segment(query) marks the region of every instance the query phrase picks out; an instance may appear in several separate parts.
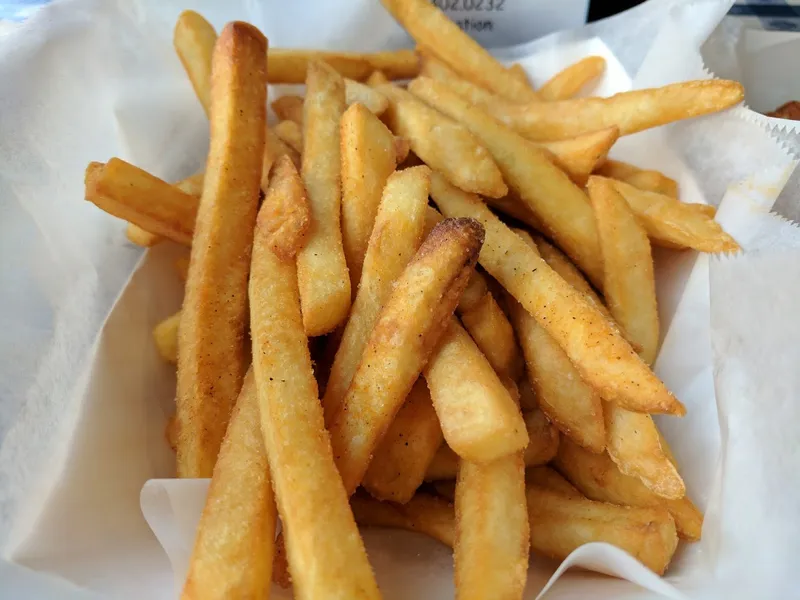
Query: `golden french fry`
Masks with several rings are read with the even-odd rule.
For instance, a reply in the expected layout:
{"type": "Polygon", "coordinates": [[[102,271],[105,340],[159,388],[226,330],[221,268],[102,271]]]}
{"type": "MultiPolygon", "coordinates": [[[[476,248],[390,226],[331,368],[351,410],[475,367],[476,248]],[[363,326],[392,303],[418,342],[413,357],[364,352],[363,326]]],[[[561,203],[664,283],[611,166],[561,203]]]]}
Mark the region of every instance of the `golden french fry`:
{"type": "Polygon", "coordinates": [[[374,70],[380,70],[389,80],[413,78],[418,72],[419,68],[417,56],[412,50],[399,50],[369,53],[326,52],[314,50],[286,49],[270,49],[267,59],[269,83],[301,84],[306,82],[308,65],[316,60],[327,63],[342,76],[358,81],[364,81],[374,70]]]}
{"type": "Polygon", "coordinates": [[[722,80],[702,80],[672,84],[658,88],[635,90],[621,93],[605,98],[582,98],[549,102],[530,102],[523,105],[497,104],[484,106],[492,115],[529,139],[535,141],[558,140],[612,126],[618,126],[621,135],[627,135],[658,126],[727,109],[741,102],[744,96],[743,86],[738,82],[722,80]]]}
{"type": "Polygon", "coordinates": [[[434,173],[431,180],[431,196],[445,215],[471,217],[482,223],[486,231],[487,241],[480,253],[480,263],[537,321],[559,344],[587,382],[597,390],[604,399],[616,401],[631,409],[682,415],[686,409],[635,353],[628,343],[615,331],[604,316],[550,268],[525,241],[497,219],[478,197],[459,190],[434,173]],[[592,346],[586,343],[591,338],[592,346]]]}
{"type": "Polygon", "coordinates": [[[377,88],[389,98],[390,106],[384,117],[391,130],[408,141],[413,152],[432,168],[441,172],[455,185],[469,191],[491,197],[500,197],[508,192],[500,171],[489,153],[465,127],[427,106],[403,89],[388,84],[377,88]]]}
{"type": "Polygon", "coordinates": [[[302,175],[310,203],[312,215],[312,226],[308,242],[298,255],[298,281],[302,304],[303,321],[309,336],[318,336],[332,331],[345,319],[350,308],[351,296],[350,278],[343,250],[340,224],[341,192],[339,122],[344,110],[344,85],[340,76],[326,63],[312,61],[308,66],[307,91],[304,108],[302,175]]]}
{"type": "Polygon", "coordinates": [[[663,498],[647,488],[638,478],[624,475],[606,453],[594,454],[583,449],[569,440],[562,440],[557,457],[554,461],[556,468],[561,472],[587,497],[593,500],[626,506],[643,507],[653,507],[662,506],[669,511],[675,522],[678,535],[683,538],[692,541],[700,539],[703,520],[703,516],[686,495],[680,499],[670,500],[663,498]]]}
{"type": "Polygon", "coordinates": [[[564,100],[574,97],[587,85],[602,76],[605,70],[606,62],[602,56],[588,56],[562,70],[544,83],[538,91],[541,100],[552,101],[564,100]]]}
{"type": "Polygon", "coordinates": [[[518,381],[517,386],[520,399],[520,406],[523,412],[524,413],[538,409],[539,405],[538,400],[536,397],[535,392],[530,383],[529,377],[525,376],[518,381]]]}
{"type": "Polygon", "coordinates": [[[211,475],[230,415],[246,371],[247,285],[253,231],[258,207],[266,121],[266,78],[264,56],[267,41],[258,29],[245,23],[233,22],[225,27],[215,47],[213,61],[210,147],[202,196],[195,226],[196,243],[193,247],[179,332],[177,410],[180,427],[178,450],[178,476],[183,477],[207,477],[211,475]]]}
{"type": "Polygon", "coordinates": [[[654,268],[650,244],[646,233],[623,199],[616,191],[611,181],[597,177],[590,177],[587,188],[595,211],[604,265],[604,295],[611,313],[630,338],[640,346],[639,354],[647,364],[653,365],[658,351],[659,335],[659,324],[655,284],[654,268]]]}
{"type": "Polygon", "coordinates": [[[368,86],[375,87],[389,82],[389,80],[383,72],[379,70],[374,70],[370,75],[365,82],[368,86]]]}
{"type": "Polygon", "coordinates": [[[284,120],[275,125],[273,129],[275,133],[279,138],[301,156],[303,151],[303,131],[300,125],[296,122],[291,120],[284,120]]]}
{"type": "Polygon", "coordinates": [[[199,14],[189,9],[181,13],[176,24],[173,36],[173,43],[176,51],[188,75],[197,96],[207,115],[210,115],[211,105],[211,73],[212,57],[217,36],[213,26],[199,14]]]}
{"type": "Polygon", "coordinates": [[[605,160],[610,149],[619,137],[619,130],[614,126],[597,131],[588,133],[562,140],[550,142],[542,142],[540,145],[551,153],[557,165],[566,171],[572,180],[581,185],[585,184],[586,179],[595,169],[597,165],[605,160]]]}
{"type": "Polygon", "coordinates": [[[541,231],[544,227],[541,221],[512,190],[508,195],[498,199],[484,198],[486,204],[498,212],[515,219],[526,225],[531,229],[535,231],[541,231]]]}
{"type": "Polygon", "coordinates": [[[431,396],[424,379],[420,378],[414,385],[377,448],[361,484],[372,496],[380,500],[388,500],[402,504],[409,502],[424,479],[428,466],[443,440],[442,430],[431,400],[431,396]]]}
{"type": "Polygon", "coordinates": [[[623,181],[640,189],[666,195],[678,199],[678,183],[657,170],[645,170],[625,162],[608,159],[594,169],[595,174],[612,179],[623,181]]]}
{"type": "Polygon", "coordinates": [[[532,90],[534,89],[529,80],[528,75],[524,67],[519,63],[513,63],[507,69],[509,73],[513,76],[518,79],[532,90]]]}
{"type": "Polygon", "coordinates": [[[266,129],[266,142],[264,155],[262,165],[262,175],[261,188],[265,191],[268,187],[270,174],[272,166],[280,157],[285,155],[289,157],[298,169],[301,168],[301,164],[300,153],[296,151],[278,137],[271,127],[266,129]]]}
{"type": "Polygon", "coordinates": [[[641,508],[623,507],[576,497],[570,497],[555,491],[550,491],[534,485],[526,487],[530,527],[531,550],[558,560],[563,560],[574,550],[585,543],[594,542],[606,542],[623,549],[658,574],[664,573],[677,547],[677,538],[675,524],[668,511],[662,508],[641,508]]]}
{"type": "Polygon", "coordinates": [[[251,369],[246,375],[227,430],[212,477],[205,506],[198,527],[187,576],[181,596],[183,600],[261,597],[270,584],[274,546],[276,519],[276,508],[261,428],[259,406],[254,377],[251,369]]]}
{"type": "Polygon", "coordinates": [[[178,346],[178,331],[182,312],[178,312],[160,322],[153,330],[153,337],[159,353],[164,360],[173,364],[177,364],[178,346]]]}
{"type": "Polygon", "coordinates": [[[139,226],[129,223],[126,229],[126,236],[129,241],[134,244],[145,248],[152,247],[164,239],[161,236],[147,232],[139,226]]]}
{"type": "Polygon", "coordinates": [[[659,433],[650,415],[628,411],[612,403],[605,403],[605,416],[607,432],[607,452],[622,473],[640,479],[644,485],[658,495],[668,499],[677,500],[685,496],[685,486],[674,463],[670,461],[660,444],[659,433]]]}
{"type": "Polygon", "coordinates": [[[284,95],[274,100],[271,104],[274,114],[282,121],[290,120],[302,125],[303,117],[303,111],[304,97],[296,95],[284,95]]]}
{"type": "Polygon", "coordinates": [[[464,77],[511,101],[537,100],[537,94],[516,76],[509,73],[503,66],[475,41],[465,33],[438,8],[426,0],[382,0],[382,4],[418,43],[464,77]]]}
{"type": "Polygon", "coordinates": [[[585,193],[573,183],[565,173],[551,162],[543,150],[528,142],[479,109],[460,98],[443,83],[424,78],[417,78],[409,84],[409,90],[434,107],[462,123],[479,138],[493,156],[510,187],[541,222],[545,232],[569,255],[594,283],[600,284],[602,280],[602,262],[599,255],[599,246],[593,212],[585,193]]]}
{"type": "Polygon", "coordinates": [[[186,193],[195,196],[199,198],[202,194],[204,182],[205,173],[202,171],[177,182],[174,184],[177,188],[186,193]]]}
{"type": "MultiPolygon", "coordinates": [[[[326,423],[329,427],[340,410],[381,309],[391,292],[394,283],[401,275],[422,241],[428,197],[430,171],[425,165],[404,170],[390,175],[383,188],[383,197],[378,208],[364,260],[364,266],[357,294],[332,364],[323,400],[326,423]]],[[[372,190],[362,190],[366,193],[372,190]]]]}
{"type": "MultiPolygon", "coordinates": [[[[538,466],[526,470],[526,485],[539,487],[571,497],[583,498],[583,494],[560,474],[549,466],[538,466]]],[[[561,445],[569,443],[572,446],[578,447],[570,441],[565,439],[561,441],[561,445]]],[[[581,450],[588,454],[595,455],[588,452],[581,450]]]]}
{"type": "Polygon", "coordinates": [[[452,502],[455,500],[455,490],[456,482],[453,480],[441,480],[432,482],[432,485],[438,495],[452,502]]]}
{"type": "Polygon", "coordinates": [[[382,115],[388,108],[389,102],[385,95],[372,87],[351,79],[345,79],[345,92],[346,104],[349,106],[358,103],[362,104],[374,114],[378,116],[382,115]]]}
{"type": "Polygon", "coordinates": [[[624,182],[614,180],[613,184],[618,193],[624,198],[641,223],[651,240],[655,244],[691,248],[705,253],[737,252],[740,248],[733,238],[723,231],[717,222],[702,213],[707,209],[698,210],[695,206],[683,203],[671,197],[642,190],[624,182]]]}
{"type": "Polygon", "coordinates": [[[425,476],[425,481],[430,481],[451,480],[457,477],[460,460],[457,454],[444,443],[439,449],[435,455],[429,466],[425,476]]]}
{"type": "Polygon", "coordinates": [[[471,461],[485,463],[516,452],[526,447],[528,443],[528,435],[519,408],[488,361],[461,325],[453,317],[424,370],[424,373],[447,445],[460,456],[471,461]]]}
{"type": "Polygon", "coordinates": [[[181,280],[185,283],[188,276],[189,262],[189,256],[184,256],[186,257],[181,257],[175,260],[174,266],[178,275],[181,280]]]}
{"type": "Polygon", "coordinates": [[[489,463],[481,464],[461,460],[455,491],[456,532],[454,550],[454,562],[456,597],[461,600],[495,598],[522,598],[527,576],[529,548],[529,529],[526,499],[524,462],[520,451],[489,463]]]}
{"type": "Polygon", "coordinates": [[[361,278],[363,264],[384,187],[389,176],[395,169],[397,162],[395,139],[385,125],[372,113],[359,103],[347,109],[341,119],[340,127],[341,145],[341,170],[342,192],[341,221],[343,246],[351,281],[351,289],[356,290],[361,278]]]}
{"type": "Polygon", "coordinates": [[[686,208],[690,210],[695,210],[699,214],[704,216],[710,219],[714,219],[717,211],[716,207],[709,205],[697,203],[683,203],[686,208]]]}
{"type": "Polygon", "coordinates": [[[352,493],[362,480],[372,454],[437,344],[438,339],[445,328],[472,271],[483,241],[482,228],[472,219],[448,219],[435,227],[401,275],[382,307],[340,410],[329,428],[334,455],[348,493],[352,493]]]}
{"type": "MultiPolygon", "coordinates": [[[[399,165],[405,162],[409,155],[410,151],[410,143],[404,138],[396,136],[394,138],[394,145],[396,164],[399,165]]],[[[417,165],[406,165],[409,166],[419,166],[417,165]]]]}
{"type": "Polygon", "coordinates": [[[277,165],[258,217],[254,238],[249,288],[253,365],[261,414],[261,425],[286,543],[286,553],[297,598],[380,598],[379,592],[350,508],[347,495],[337,471],[326,431],[301,314],[295,257],[303,245],[310,211],[297,173],[289,158],[277,165]]]}

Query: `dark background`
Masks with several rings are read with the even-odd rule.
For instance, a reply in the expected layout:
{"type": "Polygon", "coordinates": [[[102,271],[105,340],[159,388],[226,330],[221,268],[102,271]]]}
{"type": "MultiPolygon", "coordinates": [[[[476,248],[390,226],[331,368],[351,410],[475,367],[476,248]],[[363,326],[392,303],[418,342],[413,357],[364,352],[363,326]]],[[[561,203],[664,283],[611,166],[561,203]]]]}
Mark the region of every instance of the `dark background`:
{"type": "Polygon", "coordinates": [[[623,0],[619,1],[615,0],[591,0],[588,13],[588,21],[591,22],[619,13],[641,3],[644,0],[623,0]]]}

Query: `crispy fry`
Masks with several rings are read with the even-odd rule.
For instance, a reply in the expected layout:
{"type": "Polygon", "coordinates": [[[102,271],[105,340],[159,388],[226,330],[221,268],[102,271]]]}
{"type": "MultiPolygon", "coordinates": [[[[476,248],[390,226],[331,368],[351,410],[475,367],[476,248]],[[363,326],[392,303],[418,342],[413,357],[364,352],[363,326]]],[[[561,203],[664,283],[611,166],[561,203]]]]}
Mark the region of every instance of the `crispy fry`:
{"type": "Polygon", "coordinates": [[[283,121],[290,120],[296,122],[299,126],[303,122],[303,111],[304,97],[296,95],[285,95],[275,99],[271,104],[273,111],[278,118],[283,121]]]}
{"type": "Polygon", "coordinates": [[[551,153],[557,165],[566,171],[572,180],[582,186],[596,166],[605,160],[610,149],[619,137],[619,130],[615,126],[597,131],[592,132],[558,141],[540,143],[540,145],[551,153]]]}
{"type": "Polygon", "coordinates": [[[202,516],[198,527],[187,576],[181,597],[185,600],[202,599],[249,598],[262,597],[270,583],[276,524],[276,508],[261,428],[259,406],[254,377],[251,369],[245,378],[226,433],[213,474],[202,516]]]}
{"type": "Polygon", "coordinates": [[[509,73],[513,76],[518,79],[532,90],[534,89],[529,80],[528,75],[524,67],[519,63],[513,63],[507,69],[509,73]]]}
{"type": "Polygon", "coordinates": [[[583,449],[569,440],[562,440],[557,457],[554,462],[555,466],[587,497],[593,500],[627,506],[642,507],[662,506],[668,510],[674,519],[679,537],[692,541],[700,539],[703,520],[703,516],[687,496],[676,500],[669,500],[659,496],[645,486],[638,478],[624,475],[606,453],[594,454],[583,449]]]}
{"type": "Polygon", "coordinates": [[[429,187],[430,170],[423,165],[392,174],[387,181],[364,259],[364,268],[354,303],[331,368],[323,400],[326,424],[330,426],[341,407],[379,314],[381,307],[389,296],[395,281],[401,275],[422,241],[429,187]]]}
{"type": "Polygon", "coordinates": [[[483,241],[482,228],[472,219],[444,220],[433,230],[405,269],[382,307],[342,405],[330,428],[331,441],[338,467],[348,493],[352,493],[362,480],[372,454],[437,344],[438,339],[445,328],[472,271],[483,241]]]}
{"type": "Polygon", "coordinates": [[[738,82],[722,80],[703,80],[672,84],[657,88],[637,90],[619,93],[607,98],[583,98],[550,102],[532,102],[522,105],[498,104],[484,106],[492,115],[529,139],[535,141],[558,140],[612,126],[618,126],[621,135],[627,135],[664,124],[721,111],[740,103],[744,96],[742,85],[738,82]]]}
{"type": "Polygon", "coordinates": [[[350,278],[343,250],[340,223],[341,191],[339,122],[344,110],[344,85],[341,78],[331,67],[321,62],[311,62],[308,66],[307,94],[305,99],[303,139],[305,146],[302,158],[302,178],[307,191],[312,213],[312,229],[307,243],[298,256],[298,281],[302,304],[303,323],[309,336],[321,335],[333,330],[345,319],[350,308],[351,296],[350,278]]]}
{"type": "Polygon", "coordinates": [[[189,9],[181,13],[176,24],[173,36],[173,43],[176,51],[185,69],[197,96],[206,113],[210,117],[211,103],[211,73],[212,57],[217,36],[213,26],[199,14],[189,9]]]}
{"type": "Polygon", "coordinates": [[[677,538],[674,520],[664,508],[635,508],[618,506],[565,495],[535,486],[527,486],[527,493],[531,546],[531,550],[561,561],[578,547],[588,542],[606,542],[625,550],[658,574],[664,573],[677,546],[677,538]]]}
{"type": "Polygon", "coordinates": [[[425,481],[453,480],[457,477],[460,459],[456,453],[444,443],[439,449],[435,455],[429,466],[425,476],[425,481]]]}
{"type": "Polygon", "coordinates": [[[710,219],[714,219],[717,211],[716,207],[709,205],[697,203],[683,203],[684,207],[689,210],[694,210],[698,213],[710,219]]]}
{"type": "Polygon", "coordinates": [[[341,219],[343,246],[351,281],[351,289],[356,290],[361,279],[362,267],[384,187],[389,176],[395,169],[397,161],[395,139],[383,123],[362,105],[356,104],[347,109],[343,115],[340,123],[342,196],[341,219]]]}
{"type": "Polygon", "coordinates": [[[507,189],[500,172],[489,153],[466,128],[427,106],[405,90],[389,84],[378,88],[389,98],[390,106],[384,117],[390,129],[397,135],[407,139],[414,153],[432,168],[440,171],[455,185],[463,189],[491,197],[506,195],[507,189]]]}
{"type": "Polygon", "coordinates": [[[565,100],[573,97],[579,93],[583,88],[603,75],[606,65],[605,59],[600,56],[588,56],[565,68],[548,80],[537,92],[542,100],[552,101],[565,100]]]}
{"type": "Polygon", "coordinates": [[[263,57],[266,50],[266,39],[255,27],[234,21],[225,27],[215,47],[213,64],[210,150],[195,230],[196,242],[189,270],[179,335],[177,412],[180,425],[178,452],[178,476],[183,477],[207,477],[211,475],[234,402],[239,392],[246,369],[247,285],[253,229],[258,208],[266,114],[266,77],[263,57]]]}
{"type": "Polygon", "coordinates": [[[678,186],[677,182],[658,171],[641,169],[631,164],[616,160],[607,160],[594,169],[595,174],[605,177],[622,181],[641,189],[666,195],[678,199],[678,186]]]}
{"type": "Polygon", "coordinates": [[[525,471],[521,451],[485,464],[462,460],[459,470],[455,497],[456,531],[454,553],[456,599],[484,599],[488,598],[521,599],[527,578],[529,546],[529,530],[525,485],[525,471]]]}
{"type": "Polygon", "coordinates": [[[675,500],[683,498],[685,494],[685,486],[673,462],[671,462],[661,447],[658,431],[650,415],[628,411],[612,403],[605,403],[605,418],[608,435],[607,444],[608,454],[623,474],[639,478],[643,484],[655,493],[665,498],[675,500]]]}
{"type": "Polygon", "coordinates": [[[441,338],[438,346],[424,370],[425,376],[444,436],[449,446],[460,456],[472,461],[486,463],[524,449],[528,443],[527,431],[517,405],[488,361],[461,325],[453,318],[441,338]]]}
{"type": "Polygon", "coordinates": [[[541,222],[544,229],[590,278],[596,285],[602,281],[602,263],[599,256],[599,245],[593,213],[586,194],[572,182],[567,175],[552,163],[543,150],[528,142],[455,94],[443,83],[419,77],[409,84],[409,90],[436,108],[461,122],[476,135],[494,157],[510,187],[541,222]]]}
{"type": "Polygon", "coordinates": [[[134,244],[145,248],[152,247],[164,239],[161,236],[147,232],[139,226],[129,223],[126,229],[126,236],[129,241],[134,244]]]}
{"type": "Polygon", "coordinates": [[[366,527],[382,527],[399,528],[424,534],[450,547],[454,546],[455,532],[455,518],[453,504],[432,494],[418,493],[406,504],[402,505],[375,500],[363,493],[356,493],[351,499],[351,505],[358,525],[366,527]]]}
{"type": "Polygon", "coordinates": [[[388,108],[389,102],[385,95],[373,88],[363,83],[358,82],[351,79],[345,79],[345,90],[346,104],[350,106],[356,103],[360,103],[377,116],[382,115],[388,108]]]}
{"type": "Polygon", "coordinates": [[[273,129],[275,133],[279,138],[301,156],[303,151],[303,131],[300,125],[294,121],[290,120],[285,120],[278,123],[273,129]]]}
{"type": "Polygon", "coordinates": [[[302,248],[308,211],[296,206],[306,204],[296,172],[287,158],[276,169],[259,214],[254,239],[249,291],[254,370],[261,413],[261,425],[286,543],[286,553],[297,598],[379,598],[379,592],[335,465],[323,418],[302,319],[294,256],[302,248]]]}
{"type": "Polygon", "coordinates": [[[159,353],[164,360],[173,364],[177,364],[178,346],[178,332],[181,315],[181,311],[178,312],[160,322],[153,330],[153,337],[159,353]]]}
{"type": "Polygon", "coordinates": [[[298,169],[301,167],[300,153],[296,151],[278,137],[276,133],[271,129],[267,127],[266,134],[266,142],[264,155],[262,165],[262,177],[261,186],[262,190],[267,190],[269,182],[269,177],[272,166],[280,157],[285,155],[289,157],[298,169]]]}
{"type": "Polygon", "coordinates": [[[431,180],[431,196],[446,216],[469,216],[482,222],[488,239],[480,254],[480,263],[537,321],[560,345],[586,381],[596,389],[604,399],[617,401],[632,409],[682,415],[686,410],[635,353],[630,346],[610,325],[604,316],[550,268],[525,241],[498,220],[478,198],[451,186],[441,177],[434,173],[431,180]]]}
{"type": "MultiPolygon", "coordinates": [[[[530,486],[536,486],[571,497],[583,498],[583,494],[560,474],[549,466],[538,466],[526,470],[526,484],[530,486]]],[[[574,447],[578,447],[569,440],[563,440],[562,445],[568,443],[574,447]]],[[[587,451],[581,451],[595,456],[587,451]]]]}
{"type": "Polygon", "coordinates": [[[342,76],[358,81],[364,81],[374,70],[380,70],[389,80],[413,78],[419,71],[417,55],[412,50],[399,50],[371,53],[326,52],[314,50],[286,49],[270,49],[267,59],[269,83],[301,84],[306,82],[308,65],[316,60],[327,63],[342,76]]]}
{"type": "Polygon", "coordinates": [[[699,251],[713,253],[738,251],[739,247],[733,238],[723,231],[719,224],[712,219],[704,216],[702,211],[667,196],[641,190],[625,182],[613,181],[613,185],[626,201],[641,223],[653,243],[660,245],[664,244],[673,247],[692,248],[699,251]]]}
{"type": "Polygon", "coordinates": [[[372,496],[380,500],[389,500],[403,504],[409,502],[417,489],[422,483],[429,464],[443,441],[442,431],[431,400],[431,396],[424,379],[420,378],[415,384],[377,448],[361,484],[372,496]]]}
{"type": "Polygon", "coordinates": [[[384,6],[418,43],[467,79],[479,84],[506,99],[512,101],[537,100],[537,94],[516,76],[511,74],[483,48],[466,34],[438,8],[426,0],[381,0],[384,6]]]}
{"type": "Polygon", "coordinates": [[[389,83],[389,80],[383,72],[379,70],[374,70],[370,75],[365,82],[368,85],[372,87],[376,87],[383,84],[389,83]]]}

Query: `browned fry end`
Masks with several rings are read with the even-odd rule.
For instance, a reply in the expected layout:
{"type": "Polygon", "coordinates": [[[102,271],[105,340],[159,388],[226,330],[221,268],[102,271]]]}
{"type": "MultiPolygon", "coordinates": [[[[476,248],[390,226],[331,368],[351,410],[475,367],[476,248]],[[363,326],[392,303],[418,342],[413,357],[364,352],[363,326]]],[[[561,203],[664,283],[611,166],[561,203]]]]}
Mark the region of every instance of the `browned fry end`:
{"type": "Polygon", "coordinates": [[[304,244],[311,222],[311,216],[305,189],[297,169],[288,154],[278,158],[257,219],[257,234],[264,235],[273,252],[281,259],[288,260],[293,259],[304,244]]]}

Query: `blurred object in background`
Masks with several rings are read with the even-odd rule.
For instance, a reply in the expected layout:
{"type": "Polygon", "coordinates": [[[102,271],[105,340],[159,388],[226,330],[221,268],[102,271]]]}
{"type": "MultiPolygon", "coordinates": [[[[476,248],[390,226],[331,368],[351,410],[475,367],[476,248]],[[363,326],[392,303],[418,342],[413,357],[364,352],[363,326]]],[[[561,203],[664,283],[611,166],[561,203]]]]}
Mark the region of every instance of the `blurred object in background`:
{"type": "Polygon", "coordinates": [[[800,31],[800,3],[795,0],[764,0],[748,1],[738,0],[730,10],[729,17],[739,17],[749,26],[766,30],[785,31],[800,31]]]}
{"type": "Polygon", "coordinates": [[[593,22],[617,14],[642,3],[643,0],[621,0],[617,1],[599,0],[591,0],[588,12],[587,22],[593,22]]]}

